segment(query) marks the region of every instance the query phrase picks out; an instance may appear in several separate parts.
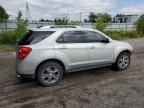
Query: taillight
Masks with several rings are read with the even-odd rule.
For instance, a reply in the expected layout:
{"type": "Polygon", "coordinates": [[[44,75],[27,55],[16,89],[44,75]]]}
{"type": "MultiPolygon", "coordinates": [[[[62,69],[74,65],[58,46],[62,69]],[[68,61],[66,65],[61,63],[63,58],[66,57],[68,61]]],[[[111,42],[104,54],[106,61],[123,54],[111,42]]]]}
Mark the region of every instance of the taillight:
{"type": "Polygon", "coordinates": [[[19,50],[18,57],[19,59],[23,59],[27,57],[28,55],[32,50],[32,48],[26,47],[20,47],[19,50]]]}

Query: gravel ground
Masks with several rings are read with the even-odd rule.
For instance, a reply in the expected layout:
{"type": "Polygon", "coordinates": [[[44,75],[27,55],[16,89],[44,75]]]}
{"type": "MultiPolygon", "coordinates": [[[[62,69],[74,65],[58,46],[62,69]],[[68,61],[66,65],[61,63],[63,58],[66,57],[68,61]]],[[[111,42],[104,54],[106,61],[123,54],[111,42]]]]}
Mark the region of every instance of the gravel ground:
{"type": "Polygon", "coordinates": [[[44,107],[53,108],[143,108],[144,106],[144,38],[140,39],[125,40],[130,43],[134,46],[135,51],[131,58],[131,64],[128,70],[120,72],[115,71],[108,67],[97,69],[90,70],[67,74],[65,75],[63,80],[59,85],[52,87],[43,87],[37,84],[37,82],[33,80],[24,80],[17,78],[14,67],[14,63],[15,59],[14,56],[2,55],[0,57],[0,107],[3,108],[46,108],[44,107]]]}

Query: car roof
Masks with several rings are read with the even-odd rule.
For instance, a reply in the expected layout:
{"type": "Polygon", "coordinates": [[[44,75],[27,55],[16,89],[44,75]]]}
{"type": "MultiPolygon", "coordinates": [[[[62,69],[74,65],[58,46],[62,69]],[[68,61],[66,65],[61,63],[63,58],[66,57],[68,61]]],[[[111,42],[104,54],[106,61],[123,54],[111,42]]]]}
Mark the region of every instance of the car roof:
{"type": "Polygon", "coordinates": [[[73,31],[74,30],[78,31],[81,30],[79,31],[84,30],[95,31],[99,31],[95,29],[83,28],[45,28],[41,29],[37,28],[32,28],[34,29],[30,29],[28,30],[37,31],[71,31],[72,30],[73,31]]]}
{"type": "Polygon", "coordinates": [[[78,31],[92,31],[97,32],[104,35],[105,36],[111,40],[111,38],[110,38],[102,32],[100,32],[100,31],[96,29],[82,28],[47,28],[43,29],[35,28],[34,29],[30,29],[30,30],[35,31],[54,31],[58,32],[58,31],[62,32],[71,31],[75,31],[73,30],[78,31]]]}
{"type": "Polygon", "coordinates": [[[46,26],[40,27],[40,29],[51,28],[82,28],[80,26],[70,25],[55,25],[51,26],[46,26]]]}

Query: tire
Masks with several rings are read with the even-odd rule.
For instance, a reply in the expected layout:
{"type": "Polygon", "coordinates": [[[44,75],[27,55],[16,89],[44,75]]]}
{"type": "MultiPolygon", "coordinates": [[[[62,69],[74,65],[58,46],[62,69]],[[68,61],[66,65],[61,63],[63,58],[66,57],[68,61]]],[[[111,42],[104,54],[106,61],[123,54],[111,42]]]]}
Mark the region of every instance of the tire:
{"type": "Polygon", "coordinates": [[[44,86],[48,87],[53,86],[60,82],[63,76],[63,70],[62,66],[55,62],[46,62],[41,65],[40,66],[38,69],[37,74],[37,79],[39,83],[43,86],[44,86]]]}
{"type": "Polygon", "coordinates": [[[114,68],[117,70],[121,70],[119,71],[125,70],[129,67],[130,63],[130,54],[126,53],[127,52],[122,52],[118,57],[114,65],[114,68]]]}

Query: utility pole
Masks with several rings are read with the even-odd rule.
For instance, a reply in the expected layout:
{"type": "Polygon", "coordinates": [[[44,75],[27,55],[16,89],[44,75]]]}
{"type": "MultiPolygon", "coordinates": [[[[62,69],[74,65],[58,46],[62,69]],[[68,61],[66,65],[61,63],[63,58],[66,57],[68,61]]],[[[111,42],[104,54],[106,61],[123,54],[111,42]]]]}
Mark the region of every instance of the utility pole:
{"type": "Polygon", "coordinates": [[[81,22],[81,11],[80,13],[80,24],[81,22]]]}
{"type": "Polygon", "coordinates": [[[26,1],[26,21],[29,21],[27,22],[31,21],[31,16],[28,3],[27,0],[26,1]]]}
{"type": "Polygon", "coordinates": [[[80,24],[83,28],[82,16],[82,13],[80,11],[80,24]]]}

